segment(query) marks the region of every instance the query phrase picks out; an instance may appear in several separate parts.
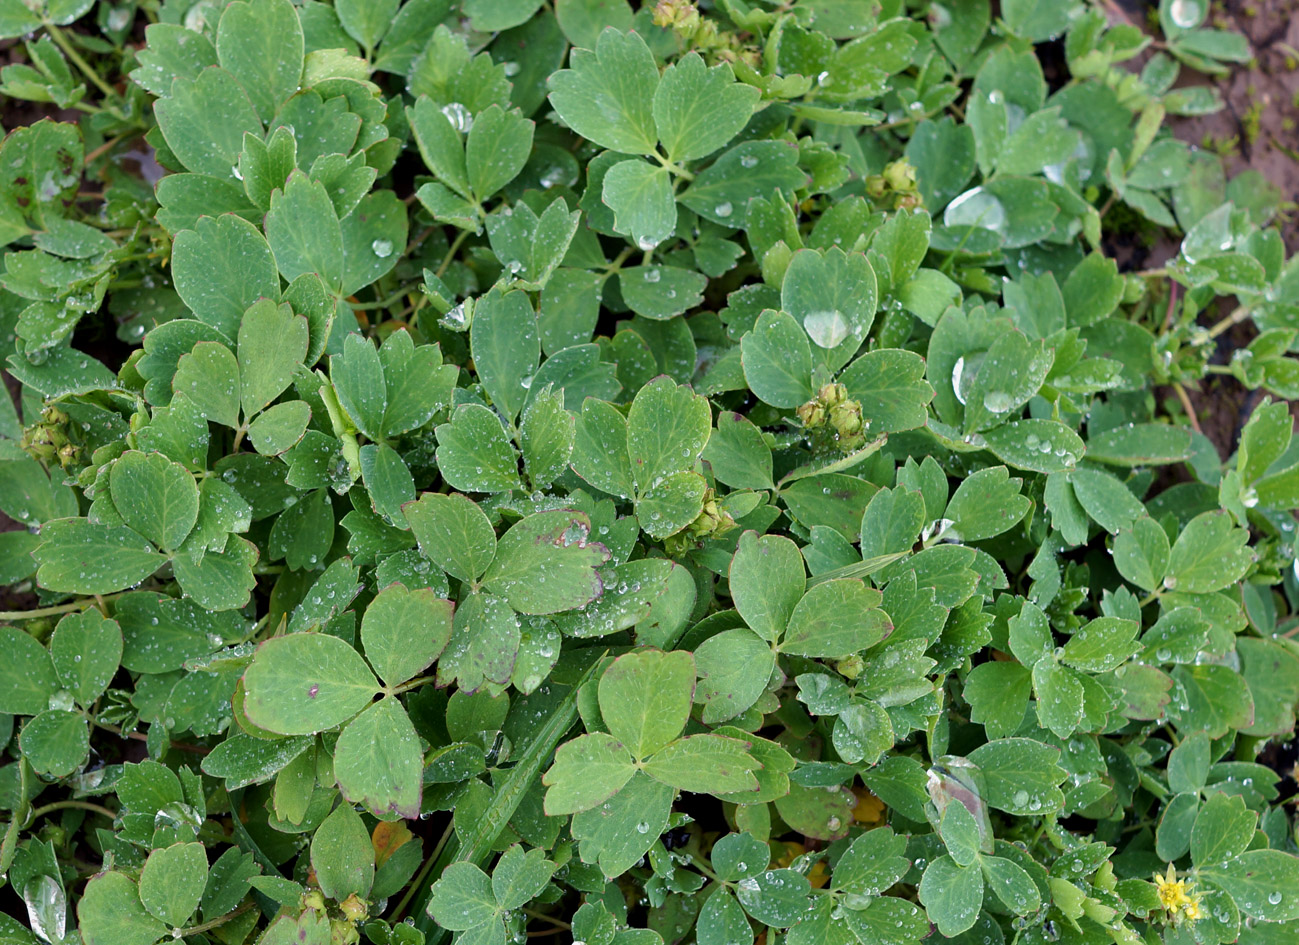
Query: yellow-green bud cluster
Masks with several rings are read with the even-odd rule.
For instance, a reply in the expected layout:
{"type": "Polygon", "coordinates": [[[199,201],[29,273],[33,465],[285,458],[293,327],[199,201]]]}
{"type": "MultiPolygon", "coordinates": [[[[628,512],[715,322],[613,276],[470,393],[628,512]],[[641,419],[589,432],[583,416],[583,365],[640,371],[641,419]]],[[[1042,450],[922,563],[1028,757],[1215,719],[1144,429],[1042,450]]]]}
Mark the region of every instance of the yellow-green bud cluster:
{"type": "Polygon", "coordinates": [[[720,537],[736,527],[734,519],[720,506],[712,489],[708,489],[705,494],[702,511],[686,528],[667,538],[664,544],[667,553],[674,556],[682,554],[709,538],[720,537]]]}
{"type": "Polygon", "coordinates": [[[21,445],[24,450],[34,457],[48,465],[56,462],[64,468],[75,462],[80,452],[80,447],[73,443],[68,434],[69,416],[52,403],[43,410],[40,421],[25,430],[21,445]]]}
{"type": "Polygon", "coordinates": [[[816,397],[800,406],[796,412],[798,417],[817,445],[831,445],[844,452],[851,452],[862,447],[866,441],[860,402],[848,398],[847,391],[843,384],[831,383],[822,386],[816,397]]]}
{"type": "Polygon", "coordinates": [[[915,167],[911,165],[905,157],[887,164],[881,174],[868,176],[865,182],[867,194],[873,199],[880,202],[890,201],[894,209],[911,209],[923,206],[923,200],[918,191],[915,167]]]}

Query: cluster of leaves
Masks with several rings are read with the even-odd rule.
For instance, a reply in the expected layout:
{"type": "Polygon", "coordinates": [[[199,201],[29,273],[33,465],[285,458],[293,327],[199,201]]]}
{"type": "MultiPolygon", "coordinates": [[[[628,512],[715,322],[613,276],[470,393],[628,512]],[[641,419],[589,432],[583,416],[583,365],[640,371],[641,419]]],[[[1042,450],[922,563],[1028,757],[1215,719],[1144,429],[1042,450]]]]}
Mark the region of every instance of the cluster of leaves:
{"type": "Polygon", "coordinates": [[[1205,0],[1162,0],[1163,43],[1080,0],[915,0],[661,0],[405,0],[0,0],[0,37],[25,37],[0,94],[84,114],[12,129],[0,146],[0,342],[14,399],[0,398],[0,509],[20,526],[0,534],[0,578],[24,607],[4,614],[0,668],[0,871],[14,895],[0,930],[5,945],[152,945],[165,940],[264,945],[498,945],[549,932],[589,945],[913,945],[923,939],[1034,945],[1280,945],[1299,937],[1299,858],[1279,764],[1299,703],[1295,529],[1299,460],[1288,399],[1299,395],[1299,268],[1270,224],[1280,195],[1171,137],[1163,119],[1218,109],[1214,91],[1178,78],[1244,58],[1241,38],[1206,27],[1205,0]],[[1262,392],[1229,443],[1202,434],[1188,392],[1222,382],[1262,392]],[[1105,250],[1138,229],[1176,247],[1160,269],[1124,273],[1105,250]],[[1254,339],[1233,351],[1214,343],[1236,325],[1254,339]]]}

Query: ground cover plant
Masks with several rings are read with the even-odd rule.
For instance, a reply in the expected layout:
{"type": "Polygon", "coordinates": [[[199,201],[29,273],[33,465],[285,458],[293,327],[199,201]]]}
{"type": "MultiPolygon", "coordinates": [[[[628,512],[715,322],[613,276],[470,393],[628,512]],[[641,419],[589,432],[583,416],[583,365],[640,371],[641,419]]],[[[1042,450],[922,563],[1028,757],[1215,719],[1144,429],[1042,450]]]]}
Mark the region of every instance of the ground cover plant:
{"type": "Polygon", "coordinates": [[[1299,392],[1299,270],[1275,227],[1283,195],[1254,173],[1227,180],[1219,158],[1175,139],[1166,120],[1219,108],[1210,78],[1250,55],[1240,35],[1216,28],[1204,0],[1162,0],[1144,31],[1083,0],[726,0],[629,5],[625,0],[143,0],[0,0],[5,102],[55,114],[9,130],[0,146],[1,342],[11,397],[0,405],[0,572],[11,608],[0,627],[0,940],[6,945],[147,945],[177,939],[226,945],[500,945],[532,939],[600,945],[906,945],[1291,943],[1299,939],[1299,868],[1290,800],[1299,666],[1295,532],[1299,467],[1290,402],[1299,392]],[[1253,392],[1229,442],[1207,438],[1196,413],[1224,385],[1253,392]],[[1164,241],[1158,268],[1119,267],[1122,247],[1164,241]]]}

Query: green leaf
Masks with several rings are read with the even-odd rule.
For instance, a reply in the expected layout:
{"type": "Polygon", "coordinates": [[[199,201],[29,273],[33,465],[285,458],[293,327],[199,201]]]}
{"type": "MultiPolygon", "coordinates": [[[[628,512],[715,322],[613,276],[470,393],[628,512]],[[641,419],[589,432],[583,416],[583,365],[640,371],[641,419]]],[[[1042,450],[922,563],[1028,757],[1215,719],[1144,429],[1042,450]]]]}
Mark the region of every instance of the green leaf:
{"type": "Polygon", "coordinates": [[[989,738],[1004,738],[1017,732],[1024,719],[1031,691],[1031,674],[1023,667],[1014,663],[990,661],[976,666],[966,678],[962,695],[971,706],[971,720],[984,725],[989,738]]]}
{"type": "Polygon", "coordinates": [[[59,688],[60,683],[49,651],[27,632],[13,627],[0,627],[0,640],[8,657],[0,663],[0,712],[15,715],[36,715],[48,707],[50,696],[59,688]]]}
{"type": "Polygon", "coordinates": [[[1032,504],[1028,498],[1020,494],[1022,480],[1009,477],[1006,467],[998,466],[979,470],[963,480],[949,501],[945,517],[952,521],[951,534],[963,541],[979,541],[1003,533],[1018,523],[1028,512],[1032,504]]]}
{"type": "Polygon", "coordinates": [[[1248,571],[1254,560],[1254,554],[1248,546],[1249,535],[1245,530],[1234,527],[1230,513],[1220,510],[1199,514],[1185,525],[1170,551],[1165,586],[1187,593],[1212,593],[1236,583],[1248,571]]]}
{"type": "Polygon", "coordinates": [[[984,882],[979,866],[960,867],[949,854],[933,860],[926,868],[919,887],[919,895],[929,917],[937,926],[940,933],[949,938],[956,936],[972,927],[977,919],[983,898],[984,882]]]}
{"type": "Polygon", "coordinates": [[[759,399],[773,407],[794,408],[815,396],[811,385],[812,361],[808,339],[792,316],[783,312],[768,310],[761,314],[752,330],[744,335],[741,342],[743,371],[748,386],[759,399]]]}
{"type": "Polygon", "coordinates": [[[583,137],[605,148],[627,154],[651,154],[657,142],[654,110],[655,93],[660,80],[653,55],[639,33],[606,28],[600,33],[594,51],[575,48],[570,57],[570,68],[554,73],[549,80],[551,104],[565,124],[583,137]]]}
{"type": "Polygon", "coordinates": [[[91,878],[77,907],[77,914],[81,933],[86,945],[154,945],[167,931],[165,925],[148,913],[142,905],[136,885],[122,873],[106,871],[91,878]]]}
{"type": "Polygon", "coordinates": [[[335,292],[342,288],[344,264],[343,235],[332,203],[322,182],[311,180],[299,171],[291,174],[283,190],[272,194],[270,209],[266,217],[266,234],[280,273],[289,282],[304,274],[315,273],[335,292]]]}
{"type": "Polygon", "coordinates": [[[308,736],[271,739],[235,732],[215,747],[202,761],[202,771],[212,777],[225,779],[227,789],[232,791],[245,786],[269,780],[311,747],[315,740],[308,736]]]}
{"type": "Polygon", "coordinates": [[[604,875],[618,875],[635,866],[667,828],[673,800],[676,794],[675,789],[650,778],[642,772],[636,772],[630,781],[606,803],[575,815],[571,827],[583,860],[597,864],[604,875]]]}
{"type": "Polygon", "coordinates": [[[447,116],[437,104],[426,96],[421,95],[413,106],[407,106],[406,114],[424,163],[442,181],[463,198],[470,199],[471,193],[464,146],[458,133],[447,116]]]}
{"type": "Polygon", "coordinates": [[[774,489],[772,470],[772,452],[761,430],[740,414],[728,411],[720,411],[717,420],[717,427],[711,434],[702,457],[709,465],[718,480],[735,489],[774,489]]]}
{"type": "Polygon", "coordinates": [[[1054,352],[1041,341],[1032,342],[1020,331],[1012,330],[1000,334],[990,347],[965,396],[965,433],[972,433],[995,427],[1030,400],[1042,386],[1053,364],[1054,352]]]}
{"type": "Polygon", "coordinates": [[[418,736],[405,711],[394,697],[388,697],[368,707],[344,728],[337,741],[333,758],[334,774],[344,797],[352,803],[359,804],[375,816],[386,819],[392,813],[411,820],[419,816],[423,760],[418,736]]]}
{"type": "Polygon", "coordinates": [[[728,945],[733,942],[747,941],[753,932],[742,908],[730,892],[725,889],[718,889],[705,902],[696,922],[696,938],[699,945],[728,945]]]}
{"type": "Polygon", "coordinates": [[[340,225],[344,263],[339,294],[343,296],[352,295],[384,276],[395,267],[408,236],[408,214],[405,206],[391,190],[380,190],[366,195],[358,203],[355,210],[342,219],[340,225]]]}
{"type": "Polygon", "coordinates": [[[1144,506],[1119,480],[1106,473],[1088,468],[1079,468],[1069,474],[1068,479],[1078,503],[1095,522],[1112,534],[1116,534],[1124,528],[1131,527],[1134,522],[1146,514],[1144,506]]]}
{"type": "Polygon", "coordinates": [[[787,199],[792,197],[795,190],[805,185],[807,176],[798,166],[799,149],[791,143],[784,141],[745,141],[728,149],[699,174],[680,195],[680,202],[706,219],[725,227],[742,227],[747,223],[748,201],[753,198],[768,198],[777,190],[787,199]]]}
{"type": "MultiPolygon", "coordinates": [[[[123,640],[120,627],[116,621],[104,618],[99,610],[90,608],[80,613],[67,615],[60,620],[50,640],[49,655],[60,682],[72,692],[78,704],[87,709],[102,695],[117,672],[123,651],[123,640]]],[[[32,658],[28,649],[25,653],[29,665],[23,670],[27,688],[43,689],[46,678],[41,660],[32,658]]],[[[11,660],[17,655],[10,648],[11,660]]]]}
{"type": "Polygon", "coordinates": [[[793,609],[780,648],[781,652],[816,658],[845,658],[876,644],[891,631],[892,625],[887,616],[879,607],[883,595],[859,580],[839,579],[813,585],[793,609]]]}
{"type": "Polygon", "coordinates": [[[367,51],[373,50],[388,31],[398,11],[398,0],[338,0],[335,7],[339,22],[349,35],[363,45],[367,51]]]}
{"type": "Polygon", "coordinates": [[[625,268],[620,275],[620,285],[625,303],[637,314],[655,320],[667,320],[699,305],[702,301],[707,279],[703,274],[672,266],[646,266],[625,268]]]}
{"type": "Polygon", "coordinates": [[[539,361],[540,349],[536,315],[526,293],[518,290],[498,295],[492,292],[478,303],[471,329],[471,349],[480,380],[491,399],[512,424],[528,398],[531,383],[539,361]]]}
{"type": "Polygon", "coordinates": [[[496,538],[490,522],[478,506],[464,495],[428,493],[404,508],[405,515],[425,557],[436,562],[453,577],[466,582],[476,581],[490,564],[496,553],[496,538]]]}
{"type": "Polygon", "coordinates": [[[985,432],[983,436],[989,450],[1004,463],[1017,468],[1042,473],[1051,473],[1072,469],[1086,451],[1083,441],[1069,426],[1052,420],[1029,418],[1003,424],[985,432]]]}
{"type": "Polygon", "coordinates": [[[574,471],[593,486],[605,492],[624,498],[632,497],[636,488],[627,451],[627,420],[613,405],[594,398],[586,398],[577,419],[572,464],[574,471]]]}
{"type": "Polygon", "coordinates": [[[240,373],[241,401],[245,417],[253,417],[290,386],[296,369],[303,363],[307,353],[309,329],[306,318],[293,313],[287,304],[277,305],[268,298],[252,305],[243,316],[239,327],[237,356],[240,373]]]}
{"type": "Polygon", "coordinates": [[[1041,905],[1041,896],[1038,888],[1029,874],[1013,860],[996,856],[984,856],[980,862],[986,883],[1003,905],[1015,915],[1027,915],[1036,911],[1041,905]]]}
{"type": "Polygon", "coordinates": [[[785,927],[793,924],[807,912],[809,895],[811,888],[809,880],[801,873],[791,869],[767,870],[753,878],[753,882],[738,884],[736,893],[737,898],[748,914],[758,921],[774,927],[785,927]]]}
{"type": "Polygon", "coordinates": [[[48,709],[35,716],[24,725],[20,733],[18,742],[27,763],[39,774],[57,778],[71,775],[86,762],[89,749],[89,736],[85,718],[81,713],[59,709],[48,709]]]}
{"type": "Polygon", "coordinates": [[[361,623],[361,640],[368,660],[385,685],[394,686],[411,679],[434,662],[445,646],[451,634],[453,606],[450,601],[439,600],[430,588],[408,590],[399,583],[383,588],[366,610],[361,623]]]}
{"type": "Polygon", "coordinates": [[[865,338],[873,323],[877,304],[876,275],[864,253],[845,253],[837,246],[823,253],[813,250],[802,250],[794,254],[785,273],[781,288],[782,308],[802,325],[813,342],[822,349],[834,349],[843,344],[850,357],[865,338]]]}
{"type": "Polygon", "coordinates": [[[927,406],[934,396],[934,390],[924,379],[925,368],[924,359],[912,352],[898,349],[877,349],[859,357],[843,371],[838,380],[847,388],[849,398],[861,404],[864,432],[872,435],[918,428],[925,425],[927,415],[927,406]]]}
{"type": "Polygon", "coordinates": [[[454,488],[472,492],[505,492],[518,487],[518,454],[509,441],[497,415],[487,408],[477,404],[463,404],[455,410],[450,423],[440,424],[436,429],[438,442],[437,459],[443,478],[454,488]]]}
{"type": "Polygon", "coordinates": [[[245,691],[244,711],[253,723],[263,728],[286,735],[309,734],[330,729],[355,715],[372,700],[380,688],[361,656],[349,645],[337,637],[316,633],[291,633],[270,640],[260,646],[243,679],[245,691]]]}
{"type": "Polygon", "coordinates": [[[637,772],[624,744],[613,736],[600,732],[592,732],[566,743],[556,751],[553,765],[542,778],[548,789],[545,796],[545,811],[548,816],[561,816],[595,808],[616,794],[637,772]]]}
{"type": "Polygon", "coordinates": [[[172,927],[183,926],[199,905],[208,876],[208,863],[205,849],[202,843],[180,843],[150,852],[141,873],[139,892],[141,902],[152,915],[172,927]]]}
{"type": "Polygon", "coordinates": [[[1032,668],[1033,687],[1037,700],[1037,713],[1040,724],[1060,738],[1066,738],[1077,730],[1083,718],[1084,708],[1084,691],[1082,685],[1072,671],[1048,657],[1039,660],[1032,668]]]}
{"type": "Polygon", "coordinates": [[[741,536],[729,570],[730,589],[734,605],[747,624],[765,640],[774,644],[784,632],[805,591],[805,566],[797,546],[788,538],[772,535],[760,537],[750,530],[741,536]]]}
{"type": "Polygon", "coordinates": [[[532,150],[534,124],[514,111],[506,111],[494,104],[476,116],[466,138],[465,157],[468,181],[473,193],[479,202],[484,201],[514,179],[522,169],[532,150]]]}
{"type": "Polygon", "coordinates": [[[462,931],[474,929],[498,918],[497,902],[489,877],[475,865],[468,863],[453,863],[443,873],[441,877],[433,886],[433,891],[429,906],[430,912],[440,925],[451,930],[462,931]]]}
{"type": "Polygon", "coordinates": [[[887,712],[874,701],[864,700],[853,704],[838,714],[832,733],[832,740],[836,752],[846,763],[872,765],[878,761],[880,756],[894,744],[895,734],[887,712]]]}
{"type": "Polygon", "coordinates": [[[1140,466],[1181,462],[1189,458],[1192,452],[1191,431],[1162,424],[1126,424],[1088,438],[1087,454],[1090,459],[1111,465],[1126,466],[1140,466]]]}
{"type": "Polygon", "coordinates": [[[1090,621],[1075,632],[1063,649],[1062,662],[1076,669],[1096,673],[1114,670],[1131,656],[1140,651],[1142,647],[1134,641],[1141,625],[1136,621],[1113,617],[1099,617],[1090,621]]]}
{"type": "Polygon", "coordinates": [[[374,879],[374,851],[370,836],[360,815],[346,804],[338,806],[320,825],[311,841],[310,860],[322,892],[331,899],[341,901],[354,894],[363,899],[368,896],[374,879]]]}
{"type": "Polygon", "coordinates": [[[870,830],[854,839],[836,863],[832,876],[832,888],[862,895],[870,895],[879,890],[887,889],[903,877],[911,864],[905,856],[907,838],[895,834],[892,828],[885,826],[870,830]]]}
{"type": "Polygon", "coordinates": [[[677,384],[670,378],[664,376],[655,379],[640,389],[632,403],[627,420],[627,448],[636,485],[642,494],[648,491],[663,477],[674,472],[690,469],[704,450],[711,430],[711,412],[706,399],[677,384]]]}
{"type": "Polygon", "coordinates": [[[776,655],[769,644],[745,627],[722,631],[702,642],[694,651],[699,677],[694,699],[704,704],[703,721],[710,725],[729,720],[745,712],[756,703],[766,689],[776,664],[776,655]]]}
{"type": "Polygon", "coordinates": [[[538,394],[524,410],[520,433],[520,443],[528,479],[535,488],[546,488],[564,473],[573,450],[576,424],[573,415],[565,409],[563,392],[549,389],[538,394]]]}
{"type": "Polygon", "coordinates": [[[280,284],[275,259],[266,240],[252,224],[232,213],[214,217],[200,217],[193,228],[176,233],[172,249],[172,273],[176,291],[198,319],[216,328],[229,339],[234,339],[245,311],[260,298],[278,299],[280,284]]]}
{"type": "Polygon", "coordinates": [[[602,186],[602,200],[614,213],[614,227],[617,232],[630,236],[642,249],[649,250],[668,238],[676,227],[677,213],[670,175],[667,170],[637,159],[630,159],[615,164],[605,175],[602,186]]]}
{"type": "Polygon", "coordinates": [[[979,827],[974,817],[963,803],[948,803],[942,814],[939,831],[949,854],[959,867],[967,867],[979,859],[980,851],[979,827]]]}
{"type": "Polygon", "coordinates": [[[225,180],[234,179],[245,132],[260,137],[263,132],[262,122],[239,81],[223,68],[205,68],[193,79],[178,77],[172,83],[168,97],[158,99],[153,105],[159,128],[169,148],[188,170],[225,180]]]}
{"type": "Polygon", "coordinates": [[[173,386],[177,394],[183,394],[197,407],[201,419],[213,421],[234,429],[239,426],[239,384],[238,363],[236,357],[224,343],[203,341],[194,345],[192,350],[178,359],[173,386]]]}
{"type": "Polygon", "coordinates": [[[556,869],[556,864],[546,859],[543,851],[539,849],[524,851],[521,845],[515,844],[506,850],[493,869],[492,888],[499,907],[507,910],[520,908],[542,892],[556,869]]]}
{"type": "Polygon", "coordinates": [[[330,357],[330,377],[339,402],[357,429],[373,439],[380,439],[384,414],[387,403],[386,384],[378,381],[385,380],[383,361],[372,343],[361,335],[353,333],[348,335],[343,342],[342,351],[330,357]]]}
{"type": "Polygon", "coordinates": [[[631,29],[634,15],[626,0],[557,0],[555,11],[557,21],[564,34],[572,45],[588,49],[594,49],[602,28],[611,27],[624,32],[631,29]]]}
{"type": "Polygon", "coordinates": [[[136,532],[128,528],[93,524],[84,518],[68,518],[45,523],[41,530],[42,544],[31,554],[38,564],[37,581],[46,590],[80,594],[107,594],[138,584],[159,568],[167,560],[136,532]]]}
{"type": "Polygon", "coordinates": [[[297,11],[288,0],[269,0],[255,3],[241,2],[230,4],[222,14],[217,28],[216,47],[221,66],[238,79],[262,119],[269,121],[282,103],[298,90],[303,70],[304,38],[297,11]]]}
{"type": "Polygon", "coordinates": [[[573,511],[556,510],[533,514],[514,524],[500,539],[495,558],[483,577],[482,584],[485,589],[502,597],[519,613],[532,614],[556,613],[581,607],[600,595],[603,586],[596,569],[610,557],[604,545],[588,541],[592,524],[585,514],[573,511]]]}
{"type": "Polygon", "coordinates": [[[601,714],[612,735],[622,743],[637,761],[650,757],[679,736],[688,720],[695,684],[695,665],[692,655],[684,651],[664,652],[648,650],[625,654],[614,661],[601,677],[598,689],[601,714]]]}
{"type": "Polygon", "coordinates": [[[1064,798],[1058,786],[1068,774],[1056,764],[1060,756],[1059,750],[1027,738],[1007,738],[978,747],[966,756],[981,769],[984,777],[984,798],[990,806],[1018,816],[1041,816],[1063,808],[1064,798]]]}
{"type": "Polygon", "coordinates": [[[185,594],[206,610],[217,611],[236,609],[247,604],[256,580],[252,570],[258,559],[257,546],[239,536],[231,536],[223,552],[210,552],[197,562],[190,555],[182,554],[172,559],[176,578],[185,594]]]}
{"type": "Polygon", "coordinates": [[[248,427],[248,436],[257,451],[264,455],[278,456],[297,445],[302,439],[311,420],[311,407],[304,401],[293,400],[274,405],[256,417],[248,427]]]}
{"type": "Polygon", "coordinates": [[[1244,798],[1215,792],[1209,795],[1196,817],[1192,831],[1190,848],[1193,862],[1199,867],[1226,865],[1245,851],[1254,834],[1257,816],[1254,812],[1246,809],[1244,798]]]}
{"type": "Polygon", "coordinates": [[[746,743],[737,739],[708,734],[699,734],[686,737],[673,742],[655,753],[643,764],[642,770],[655,779],[689,792],[717,794],[758,790],[758,782],[751,772],[761,764],[746,751],[746,743]]]}
{"type": "Polygon", "coordinates": [[[736,83],[730,67],[724,63],[708,69],[698,53],[690,52],[665,70],[653,95],[652,109],[656,127],[669,161],[682,162],[698,159],[718,150],[740,132],[748,121],[761,93],[751,86],[736,83]]]}
{"type": "Polygon", "coordinates": [[[1279,850],[1262,849],[1249,851],[1236,858],[1227,866],[1210,869],[1201,868],[1200,875],[1227,892],[1242,912],[1255,919],[1265,922],[1289,922],[1299,917],[1299,896],[1295,891],[1299,886],[1299,858],[1279,850]]]}

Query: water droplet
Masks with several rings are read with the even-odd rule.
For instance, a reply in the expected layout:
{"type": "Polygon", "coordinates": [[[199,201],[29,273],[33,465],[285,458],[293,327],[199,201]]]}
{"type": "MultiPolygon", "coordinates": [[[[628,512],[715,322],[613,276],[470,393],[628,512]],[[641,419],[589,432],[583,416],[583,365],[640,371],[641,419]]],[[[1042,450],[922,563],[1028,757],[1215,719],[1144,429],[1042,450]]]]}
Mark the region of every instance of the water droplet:
{"type": "Polygon", "coordinates": [[[993,413],[1003,413],[1009,411],[1014,405],[1015,401],[1012,395],[1008,393],[1000,391],[991,391],[986,394],[984,398],[984,408],[993,413]]]}
{"type": "Polygon", "coordinates": [[[1008,218],[1005,208],[997,198],[980,187],[975,187],[954,199],[945,210],[943,219],[946,226],[953,227],[973,226],[988,229],[1005,236],[1008,228],[1008,218]]]}
{"type": "Polygon", "coordinates": [[[830,72],[824,71],[817,76],[817,83],[819,87],[826,87],[831,83],[832,79],[830,72]]]}
{"type": "Polygon", "coordinates": [[[375,255],[381,258],[385,258],[391,255],[393,249],[393,245],[391,241],[382,239],[377,239],[371,242],[371,248],[375,255]]]}
{"type": "Polygon", "coordinates": [[[849,336],[849,325],[841,312],[836,310],[810,312],[804,319],[804,326],[811,339],[822,348],[835,348],[849,336]]]}
{"type": "Polygon", "coordinates": [[[732,215],[733,210],[733,206],[731,202],[727,201],[717,205],[714,209],[715,215],[722,218],[726,218],[732,215]]]}
{"type": "Polygon", "coordinates": [[[741,166],[747,169],[750,169],[756,166],[758,162],[758,157],[751,155],[746,155],[741,157],[740,162],[741,166]]]}
{"type": "Polygon", "coordinates": [[[1174,0],[1169,6],[1169,15],[1174,25],[1182,29],[1193,29],[1199,25],[1203,16],[1203,8],[1199,0],[1174,0]]]}
{"type": "Polygon", "coordinates": [[[658,283],[661,279],[661,270],[654,268],[645,270],[643,277],[645,282],[652,283],[658,283]]]}
{"type": "Polygon", "coordinates": [[[456,131],[463,134],[468,132],[472,127],[474,119],[472,114],[466,106],[458,102],[452,102],[444,106],[441,110],[456,131]]]}

